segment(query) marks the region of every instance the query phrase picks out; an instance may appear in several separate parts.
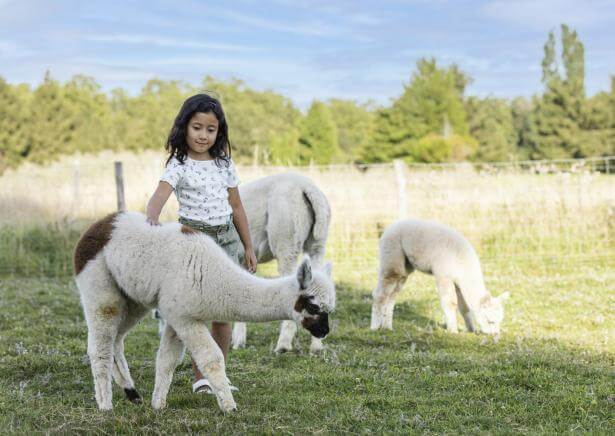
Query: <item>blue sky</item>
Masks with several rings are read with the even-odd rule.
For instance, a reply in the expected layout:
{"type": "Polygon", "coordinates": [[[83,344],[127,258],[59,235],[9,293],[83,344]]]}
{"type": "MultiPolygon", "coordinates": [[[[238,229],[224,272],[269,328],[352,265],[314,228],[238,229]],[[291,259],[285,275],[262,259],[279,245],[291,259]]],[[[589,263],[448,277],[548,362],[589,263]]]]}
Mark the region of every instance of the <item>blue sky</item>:
{"type": "Polygon", "coordinates": [[[456,63],[473,78],[467,94],[500,97],[528,96],[540,92],[542,48],[549,32],[565,22],[578,31],[586,51],[586,87],[589,95],[610,88],[610,76],[615,73],[615,0],[444,0],[338,1],[278,0],[242,1],[152,0],[148,1],[0,0],[0,76],[12,83],[40,84],[46,70],[63,82],[78,73],[93,76],[105,91],[120,86],[135,95],[149,78],[186,81],[197,86],[207,74],[220,79],[238,78],[257,90],[271,89],[292,99],[300,107],[305,109],[313,99],[343,98],[386,105],[403,91],[403,85],[409,81],[417,59],[432,55],[442,64],[456,63]]]}

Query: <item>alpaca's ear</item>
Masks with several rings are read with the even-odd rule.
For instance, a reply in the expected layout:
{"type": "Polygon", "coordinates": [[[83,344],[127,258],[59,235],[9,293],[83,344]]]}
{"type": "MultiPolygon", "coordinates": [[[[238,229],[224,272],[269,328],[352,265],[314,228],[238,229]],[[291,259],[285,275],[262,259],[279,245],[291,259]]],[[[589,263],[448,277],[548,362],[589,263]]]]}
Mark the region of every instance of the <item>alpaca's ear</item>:
{"type": "Polygon", "coordinates": [[[510,292],[507,291],[498,296],[499,301],[502,303],[509,299],[510,295],[510,292]]]}
{"type": "Polygon", "coordinates": [[[332,278],[332,264],[331,262],[327,262],[324,267],[324,270],[328,277],[331,278],[332,278]]]}
{"type": "Polygon", "coordinates": [[[299,283],[301,290],[306,290],[309,286],[312,280],[312,270],[311,263],[309,257],[305,257],[302,261],[297,271],[297,279],[299,283]]]}

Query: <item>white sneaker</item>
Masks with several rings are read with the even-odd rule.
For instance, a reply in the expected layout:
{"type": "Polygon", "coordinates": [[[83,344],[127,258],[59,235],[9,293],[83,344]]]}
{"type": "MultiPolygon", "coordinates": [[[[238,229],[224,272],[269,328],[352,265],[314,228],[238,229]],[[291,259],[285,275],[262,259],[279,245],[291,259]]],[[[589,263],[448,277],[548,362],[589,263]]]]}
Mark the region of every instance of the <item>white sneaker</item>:
{"type": "MultiPolygon", "coordinates": [[[[212,394],[213,396],[213,390],[209,382],[206,378],[205,378],[197,380],[194,384],[193,382],[192,389],[193,393],[201,393],[212,394]]],[[[236,386],[230,385],[230,390],[233,391],[237,391],[239,390],[236,386]]]]}

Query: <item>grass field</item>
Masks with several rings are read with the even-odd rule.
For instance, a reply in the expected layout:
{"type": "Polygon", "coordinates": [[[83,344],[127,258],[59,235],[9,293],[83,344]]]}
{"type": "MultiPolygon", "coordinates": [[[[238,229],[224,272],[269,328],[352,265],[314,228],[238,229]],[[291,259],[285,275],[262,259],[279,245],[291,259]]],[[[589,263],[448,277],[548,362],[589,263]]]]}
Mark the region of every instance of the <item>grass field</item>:
{"type": "MultiPolygon", "coordinates": [[[[328,250],[338,288],[338,309],[332,318],[333,328],[323,355],[309,355],[307,334],[300,335],[296,351],[278,356],[273,353],[279,324],[249,325],[247,349],[232,352],[227,374],[240,391],[235,395],[239,411],[227,416],[220,413],[213,397],[190,393],[191,373],[187,358],[177,371],[165,411],[154,412],[150,406],[157,338],[155,320],[145,319],[127,339],[126,352],[138,388],[146,401],[140,407],[127,402],[115,386],[114,412],[97,412],[86,350],[86,329],[71,274],[70,255],[77,236],[92,218],[114,208],[111,155],[88,161],[82,157],[78,173],[70,162],[47,168],[28,167],[0,177],[0,200],[7,206],[0,211],[0,432],[169,433],[495,433],[615,433],[615,245],[614,241],[615,187],[613,177],[588,171],[569,171],[545,174],[509,171],[478,173],[467,168],[407,168],[405,189],[409,216],[438,219],[462,231],[476,247],[483,262],[488,287],[495,296],[507,289],[512,295],[506,308],[502,339],[496,344],[484,336],[465,333],[451,335],[445,331],[432,277],[416,274],[409,280],[396,308],[393,332],[369,331],[371,291],[376,282],[378,233],[398,216],[396,178],[391,166],[374,167],[365,172],[349,168],[301,170],[319,183],[331,202],[334,216],[328,250]]],[[[156,180],[155,157],[122,156],[127,174],[127,196],[130,209],[141,209],[156,180]]],[[[243,180],[250,180],[281,169],[240,168],[243,180]]],[[[264,275],[275,274],[274,264],[259,268],[264,275]]],[[[173,205],[169,207],[167,219],[173,219],[173,205]]]]}

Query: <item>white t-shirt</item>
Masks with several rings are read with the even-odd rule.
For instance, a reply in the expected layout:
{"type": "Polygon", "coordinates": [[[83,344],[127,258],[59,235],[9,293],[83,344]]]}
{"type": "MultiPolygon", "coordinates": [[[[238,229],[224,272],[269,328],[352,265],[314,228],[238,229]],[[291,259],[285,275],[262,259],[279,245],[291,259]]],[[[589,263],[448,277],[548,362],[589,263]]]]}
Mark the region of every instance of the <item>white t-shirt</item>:
{"type": "Polygon", "coordinates": [[[210,225],[218,225],[227,223],[232,212],[228,199],[228,188],[238,186],[239,181],[234,164],[231,160],[228,166],[222,161],[219,167],[214,160],[199,161],[187,157],[183,165],[174,157],[168,164],[160,180],[169,183],[173,188],[179,204],[179,216],[187,219],[200,221],[210,225]]]}

